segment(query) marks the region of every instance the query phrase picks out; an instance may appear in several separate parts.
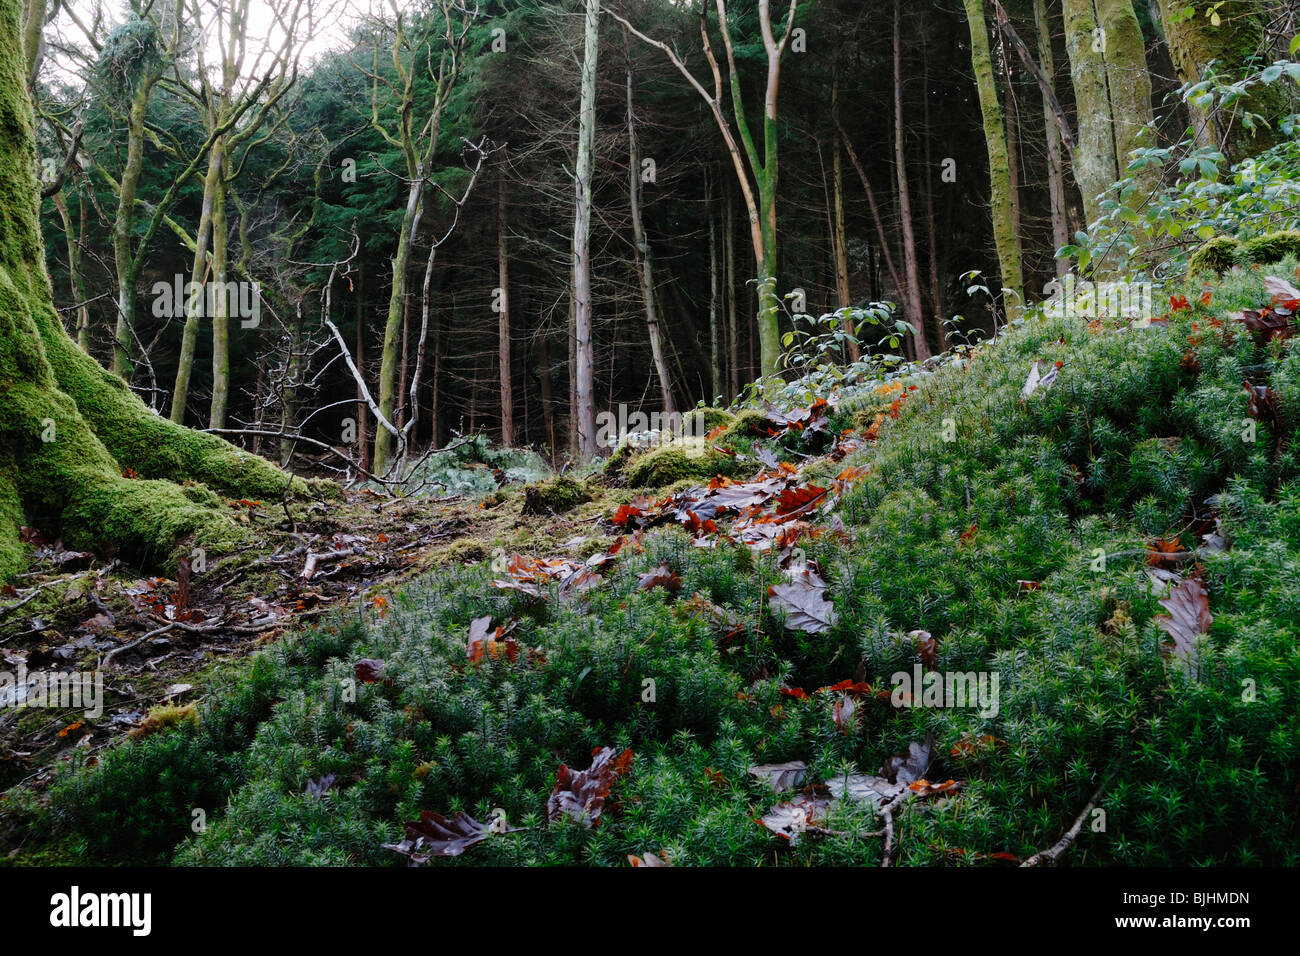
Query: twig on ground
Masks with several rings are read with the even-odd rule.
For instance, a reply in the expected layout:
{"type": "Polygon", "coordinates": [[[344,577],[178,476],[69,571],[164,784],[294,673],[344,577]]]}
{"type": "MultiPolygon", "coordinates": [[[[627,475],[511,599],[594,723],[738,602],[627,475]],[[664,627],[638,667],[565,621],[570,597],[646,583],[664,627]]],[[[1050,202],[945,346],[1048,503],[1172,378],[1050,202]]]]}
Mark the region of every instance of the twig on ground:
{"type": "Polygon", "coordinates": [[[104,657],[100,664],[101,669],[106,668],[114,656],[122,652],[130,650],[151,638],[171,630],[178,622],[171,622],[163,626],[149,631],[131,643],[114,648],[104,657]]]}
{"type": "Polygon", "coordinates": [[[1072,825],[1057,843],[1049,849],[1038,852],[1024,861],[1021,867],[1034,867],[1043,863],[1052,864],[1072,845],[1080,833],[1086,818],[1093,808],[1109,781],[1108,777],[1096,789],[1072,825]]]}

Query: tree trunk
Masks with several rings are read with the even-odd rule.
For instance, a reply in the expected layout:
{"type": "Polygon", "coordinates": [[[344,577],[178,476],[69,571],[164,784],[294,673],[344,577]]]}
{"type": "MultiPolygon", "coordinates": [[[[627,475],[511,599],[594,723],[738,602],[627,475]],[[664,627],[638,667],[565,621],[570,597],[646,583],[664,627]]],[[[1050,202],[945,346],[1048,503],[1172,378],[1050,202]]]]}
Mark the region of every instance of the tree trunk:
{"type": "Polygon", "coordinates": [[[578,454],[585,459],[597,454],[595,427],[593,324],[589,238],[592,203],[591,185],[594,148],[597,62],[599,46],[599,0],[586,0],[577,159],[575,171],[575,206],[573,240],[575,367],[575,417],[571,425],[576,428],[578,454]]]}
{"type": "MultiPolygon", "coordinates": [[[[413,238],[412,233],[421,201],[423,186],[423,178],[416,178],[408,185],[408,195],[397,246],[391,261],[392,271],[392,283],[382,346],[378,404],[380,412],[387,421],[392,422],[398,388],[397,367],[399,356],[399,340],[406,297],[406,277],[411,255],[413,238]]],[[[374,474],[383,475],[387,471],[393,451],[393,437],[387,429],[377,424],[372,458],[374,474]]]]}
{"type": "Polygon", "coordinates": [[[552,367],[549,334],[544,330],[540,330],[538,337],[539,387],[539,399],[542,407],[543,423],[547,438],[547,447],[553,460],[559,456],[556,442],[552,388],[552,367]]]}
{"type": "MultiPolygon", "coordinates": [[[[190,431],[152,413],[120,380],[104,370],[66,334],[54,311],[40,230],[33,116],[22,65],[19,0],[0,0],[0,579],[12,576],[26,561],[26,549],[19,539],[19,527],[29,523],[47,528],[73,547],[116,546],[123,556],[165,568],[174,567],[179,547],[199,546],[218,553],[239,543],[248,534],[233,523],[214,494],[200,487],[183,488],[174,482],[189,478],[236,497],[279,497],[292,480],[268,462],[247,454],[216,437],[190,431]],[[126,467],[141,475],[139,479],[122,477],[126,467]]],[[[293,479],[291,490],[306,491],[307,484],[293,479]]]]}
{"type": "MultiPolygon", "coordinates": [[[[1245,73],[1247,59],[1258,54],[1261,66],[1272,61],[1265,37],[1270,5],[1257,0],[1159,0],[1161,18],[1170,53],[1181,80],[1186,83],[1199,83],[1212,60],[1228,80],[1238,80],[1245,73]],[[1207,13],[1217,13],[1219,24],[1214,25],[1207,13]]],[[[1228,110],[1228,114],[1214,131],[1226,156],[1234,163],[1254,155],[1281,141],[1281,133],[1276,124],[1286,111],[1286,95],[1280,83],[1254,85],[1228,110]],[[1267,126],[1256,123],[1255,129],[1246,129],[1240,121],[1245,111],[1263,116],[1267,126]]]]}
{"type": "Polygon", "coordinates": [[[633,74],[629,68],[626,79],[627,117],[629,149],[629,197],[634,246],[633,255],[637,266],[652,356],[659,384],[661,407],[666,414],[675,412],[671,378],[666,361],[662,330],[655,298],[651,248],[644,229],[640,195],[640,158],[635,126],[635,117],[633,105],[633,74]]]}
{"type": "Polygon", "coordinates": [[[707,174],[705,199],[710,268],[710,290],[709,313],[711,392],[707,405],[723,402],[725,391],[722,369],[722,354],[720,338],[720,289],[717,241],[717,229],[712,191],[713,172],[711,167],[707,174]]]}
{"type": "Polygon", "coordinates": [[[915,241],[904,149],[902,107],[901,52],[901,11],[900,0],[894,0],[893,17],[894,153],[900,213],[906,288],[903,292],[907,299],[906,310],[908,319],[914,322],[917,330],[913,338],[914,359],[927,360],[932,354],[926,338],[926,323],[920,291],[919,270],[915,241]]]}
{"type": "Polygon", "coordinates": [[[566,343],[567,351],[567,384],[568,388],[567,443],[569,457],[578,458],[577,397],[576,367],[577,363],[576,336],[576,301],[572,293],[572,273],[570,273],[570,292],[568,306],[566,343]]]}
{"type": "Polygon", "coordinates": [[[80,237],[85,235],[85,212],[87,203],[81,203],[81,222],[79,232],[74,232],[70,215],[61,191],[53,195],[53,201],[64,228],[69,272],[69,283],[73,301],[77,305],[74,325],[78,345],[84,350],[89,350],[89,307],[87,303],[86,285],[81,266],[80,237]]]}
{"type": "Polygon", "coordinates": [[[500,388],[501,440],[504,447],[513,447],[515,439],[513,412],[514,401],[512,387],[511,346],[511,333],[509,303],[509,283],[505,175],[503,166],[498,185],[498,279],[500,294],[498,325],[498,359],[500,388]]]}
{"type": "Polygon", "coordinates": [[[1001,276],[1004,308],[1008,319],[1013,318],[1023,305],[1023,276],[1017,225],[1017,213],[1011,165],[1002,113],[998,99],[990,52],[983,0],[964,0],[972,46],[972,63],[976,78],[987,148],[990,175],[992,223],[1001,276]]]}
{"type": "Polygon", "coordinates": [[[115,325],[114,346],[110,364],[110,370],[129,382],[133,372],[136,305],[135,283],[139,265],[132,244],[137,189],[143,166],[147,106],[152,87],[150,83],[141,80],[133,94],[127,120],[127,153],[120,182],[119,201],[114,220],[113,237],[114,262],[118,286],[117,316],[115,325]]]}
{"type": "MultiPolygon", "coordinates": [[[[1060,133],[1055,120],[1053,108],[1048,96],[1043,93],[1043,110],[1048,158],[1048,179],[1054,251],[1071,242],[1067,219],[1064,166],[1060,133]]],[[[1054,83],[1056,72],[1046,0],[1035,0],[1034,9],[1039,55],[1039,67],[1049,83],[1054,83]]],[[[1055,258],[1056,275],[1060,277],[1070,270],[1069,258],[1055,258]]]]}
{"type": "MultiPolygon", "coordinates": [[[[366,367],[365,360],[365,300],[364,296],[365,280],[364,257],[360,257],[358,263],[358,274],[356,288],[355,317],[356,321],[356,364],[358,375],[364,380],[366,367]]],[[[357,387],[356,436],[357,457],[362,467],[370,471],[371,451],[369,437],[369,411],[360,383],[357,387]]]]}
{"type": "Polygon", "coordinates": [[[1005,125],[1008,178],[1011,222],[1018,250],[1023,258],[1023,251],[1020,247],[1020,239],[1022,222],[1021,211],[1018,129],[1013,84],[1013,77],[1010,64],[1004,60],[1003,110],[1005,125]]]}
{"type": "Polygon", "coordinates": [[[929,267],[930,291],[936,334],[942,350],[945,342],[943,284],[938,261],[938,233],[933,200],[933,172],[931,144],[933,138],[930,122],[929,59],[924,40],[926,33],[923,19],[921,29],[923,44],[922,48],[923,126],[925,133],[924,162],[924,178],[929,267]]]}
{"type": "Polygon", "coordinates": [[[728,366],[729,382],[729,398],[735,400],[740,393],[739,342],[738,311],[736,290],[735,247],[735,210],[733,189],[729,185],[724,191],[724,223],[723,243],[724,277],[728,330],[729,360],[728,366]]]}
{"type": "MultiPolygon", "coordinates": [[[[288,353],[285,365],[285,383],[281,389],[280,431],[282,435],[293,434],[298,408],[298,381],[302,371],[303,297],[299,296],[294,303],[294,313],[288,332],[288,353]]],[[[295,444],[292,440],[281,437],[279,450],[281,467],[286,468],[290,467],[295,444]]],[[[259,379],[262,366],[259,362],[259,379]]]]}
{"type": "Polygon", "coordinates": [[[230,381],[229,328],[230,311],[228,238],[229,234],[226,212],[228,156],[223,156],[220,179],[216,193],[212,214],[213,282],[217,293],[207,298],[215,305],[211,316],[213,337],[212,356],[213,381],[209,420],[209,428],[225,429],[230,381]]]}
{"type": "MultiPolygon", "coordinates": [[[[202,286],[206,284],[209,275],[208,248],[212,230],[211,225],[217,190],[220,183],[223,157],[220,141],[214,144],[209,157],[209,167],[205,177],[199,224],[195,236],[195,250],[190,282],[202,286]]],[[[187,408],[189,388],[203,311],[192,309],[189,295],[185,297],[185,320],[173,393],[170,417],[173,422],[183,424],[187,408]]]]}
{"type": "MultiPolygon", "coordinates": [[[[1124,174],[1129,152],[1140,144],[1138,133],[1152,119],[1150,78],[1146,68],[1143,41],[1131,0],[1063,0],[1067,47],[1076,99],[1078,131],[1073,170],[1083,196],[1086,217],[1090,225],[1102,216],[1099,203],[1112,184],[1124,174]]],[[[1137,176],[1139,190],[1152,188],[1159,172],[1153,167],[1137,176]]]]}
{"type": "Polygon", "coordinates": [[[394,413],[393,424],[400,430],[405,424],[408,412],[407,401],[407,392],[409,368],[409,318],[411,298],[408,294],[403,300],[400,340],[400,359],[398,367],[398,376],[397,393],[395,398],[396,406],[394,413]]]}
{"type": "MultiPolygon", "coordinates": [[[[837,307],[845,310],[852,306],[847,255],[847,245],[845,221],[842,150],[842,131],[836,123],[832,147],[833,154],[832,165],[832,239],[837,307]]],[[[843,320],[843,331],[849,336],[848,355],[850,363],[860,360],[860,346],[856,339],[852,317],[846,315],[843,320]]],[[[832,84],[832,117],[838,117],[839,70],[836,62],[832,84]]]]}

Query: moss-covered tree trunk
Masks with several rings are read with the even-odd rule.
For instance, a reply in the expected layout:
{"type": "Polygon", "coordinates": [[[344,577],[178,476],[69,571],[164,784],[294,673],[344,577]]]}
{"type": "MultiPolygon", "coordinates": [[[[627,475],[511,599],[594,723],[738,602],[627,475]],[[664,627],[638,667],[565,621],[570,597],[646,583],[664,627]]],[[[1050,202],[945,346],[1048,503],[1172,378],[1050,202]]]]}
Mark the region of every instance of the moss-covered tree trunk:
{"type": "Polygon", "coordinates": [[[238,541],[241,533],[225,514],[214,492],[198,484],[182,487],[174,482],[189,479],[236,496],[265,497],[282,494],[289,478],[275,467],[216,438],[179,427],[149,411],[118,377],[107,373],[68,337],[55,313],[39,227],[39,189],[36,176],[33,116],[22,67],[19,0],[0,0],[0,580],[13,574],[25,561],[18,530],[26,522],[60,534],[71,547],[111,546],[145,562],[167,564],[178,548],[192,541],[217,551],[238,541]],[[128,467],[141,478],[122,477],[128,467]]]}
{"type": "Polygon", "coordinates": [[[118,297],[113,350],[110,362],[110,370],[129,381],[133,372],[136,305],[136,282],[140,263],[133,249],[133,232],[135,217],[136,191],[143,167],[147,107],[153,85],[152,74],[141,79],[133,92],[127,117],[127,153],[120,182],[121,186],[113,231],[114,262],[118,281],[118,297]]]}
{"type": "Polygon", "coordinates": [[[72,220],[62,191],[53,196],[53,203],[64,229],[66,251],[68,258],[69,282],[73,300],[76,305],[75,327],[78,345],[85,350],[89,350],[89,310],[85,279],[82,268],[80,237],[85,235],[85,211],[87,203],[81,202],[81,222],[79,230],[74,231],[72,220]]]}
{"type": "Polygon", "coordinates": [[[213,382],[209,413],[209,428],[224,429],[226,424],[230,377],[229,336],[230,306],[229,281],[228,221],[226,212],[229,156],[224,150],[219,150],[222,154],[212,216],[212,235],[214,294],[209,297],[213,303],[211,319],[213,331],[212,354],[213,382]]]}
{"type": "MultiPolygon", "coordinates": [[[[391,422],[394,415],[398,390],[397,369],[402,318],[406,295],[406,279],[411,256],[414,229],[423,194],[423,179],[413,179],[408,188],[408,196],[396,249],[391,261],[393,274],[381,353],[378,403],[380,411],[386,420],[391,422]]],[[[372,459],[374,473],[382,475],[387,471],[393,452],[393,435],[381,425],[376,428],[372,459]]]]}
{"type": "MultiPolygon", "coordinates": [[[[195,251],[190,281],[197,286],[206,286],[209,271],[208,250],[217,186],[220,181],[223,158],[220,141],[217,141],[209,156],[209,166],[204,182],[199,224],[195,237],[195,251]]],[[[188,402],[188,396],[202,315],[202,310],[185,295],[185,321],[172,399],[170,419],[178,424],[183,424],[188,402]]]]}
{"type": "MultiPolygon", "coordinates": [[[[1086,217],[1090,224],[1102,216],[1100,203],[1113,183],[1126,175],[1130,152],[1143,144],[1142,131],[1152,121],[1151,86],[1141,29],[1130,0],[1064,0],[1066,39],[1078,116],[1078,133],[1074,161],[1075,176],[1082,193],[1086,217]]],[[[1154,165],[1134,174],[1134,203],[1138,203],[1158,185],[1159,170],[1154,165]]],[[[1093,273],[1105,273],[1106,263],[1094,260],[1093,273]]]]}
{"type": "Polygon", "coordinates": [[[1023,306],[1023,277],[1021,252],[1017,230],[1018,217],[1014,195],[1014,185],[1002,110],[998,98],[991,58],[983,0],[964,0],[972,45],[971,57],[976,79],[988,155],[991,190],[992,223],[1001,276],[1004,304],[1009,319],[1023,306]]]}
{"type": "MultiPolygon", "coordinates": [[[[1200,81],[1211,64],[1229,80],[1239,79],[1247,70],[1247,61],[1254,56],[1260,56],[1260,65],[1266,65],[1271,59],[1265,38],[1269,5],[1259,0],[1159,0],[1161,18],[1171,56],[1182,82],[1193,83],[1200,81]]],[[[1274,84],[1252,86],[1212,131],[1232,163],[1251,156],[1279,142],[1280,133],[1274,124],[1286,111],[1287,103],[1283,86],[1274,84]],[[1247,128],[1241,120],[1246,112],[1261,115],[1267,124],[1247,128]]],[[[1208,116],[1201,119],[1203,123],[1213,122],[1208,116]]]]}

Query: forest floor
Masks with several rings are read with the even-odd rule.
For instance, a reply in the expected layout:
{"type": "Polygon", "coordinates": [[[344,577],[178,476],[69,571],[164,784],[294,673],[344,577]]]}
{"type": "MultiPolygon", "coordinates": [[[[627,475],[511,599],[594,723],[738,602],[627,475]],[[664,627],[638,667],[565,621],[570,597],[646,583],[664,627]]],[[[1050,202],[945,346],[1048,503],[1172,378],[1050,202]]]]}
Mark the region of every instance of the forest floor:
{"type": "Polygon", "coordinates": [[[1262,271],[1241,268],[1164,289],[1154,320],[1033,313],[984,345],[796,401],[707,414],[708,438],[616,454],[596,472],[451,500],[349,493],[343,505],[231,503],[259,532],[263,544],[174,583],[86,567],[47,546],[1,617],[0,651],[29,667],[105,668],[107,706],[99,719],[34,707],[7,712],[0,851],[11,863],[386,864],[909,865],[1296,863],[1300,855],[1300,355],[1292,259],[1262,271]],[[969,678],[979,697],[952,697],[953,677],[969,678]]]}
{"type": "Polygon", "coordinates": [[[511,548],[571,541],[598,520],[601,505],[580,508],[565,514],[529,514],[521,488],[498,474],[500,489],[494,493],[439,497],[394,495],[363,489],[326,501],[268,502],[241,500],[226,503],[256,541],[231,554],[204,556],[210,567],[183,567],[178,580],[142,574],[114,560],[64,548],[61,541],[49,542],[34,528],[24,532],[33,549],[33,563],[0,595],[0,658],[4,669],[102,674],[103,714],[89,719],[80,708],[14,708],[0,716],[0,791],[22,781],[38,787],[50,780],[56,766],[74,756],[94,762],[96,753],[139,729],[155,706],[202,704],[210,679],[234,662],[340,607],[353,606],[452,561],[476,561],[511,548]]]}

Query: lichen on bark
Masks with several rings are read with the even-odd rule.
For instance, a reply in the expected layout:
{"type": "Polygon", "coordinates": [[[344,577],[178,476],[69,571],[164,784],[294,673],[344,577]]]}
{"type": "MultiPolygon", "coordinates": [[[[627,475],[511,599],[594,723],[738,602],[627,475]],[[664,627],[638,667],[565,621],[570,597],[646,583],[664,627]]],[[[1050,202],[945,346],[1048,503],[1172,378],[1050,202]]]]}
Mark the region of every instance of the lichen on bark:
{"type": "MultiPolygon", "coordinates": [[[[1170,53],[1181,80],[1186,83],[1198,83],[1212,63],[1216,72],[1231,80],[1240,79],[1252,66],[1263,67],[1271,60],[1265,36],[1268,12],[1265,4],[1256,0],[1159,0],[1162,23],[1170,53]]],[[[1276,124],[1286,111],[1287,101],[1283,86],[1275,84],[1252,84],[1238,101],[1216,122],[1205,116],[1197,117],[1203,122],[1214,122],[1212,137],[1218,139],[1230,161],[1234,163],[1259,153],[1280,141],[1281,135],[1276,124]],[[1242,122],[1245,113],[1257,114],[1265,121],[1249,128],[1242,122]]]]}

